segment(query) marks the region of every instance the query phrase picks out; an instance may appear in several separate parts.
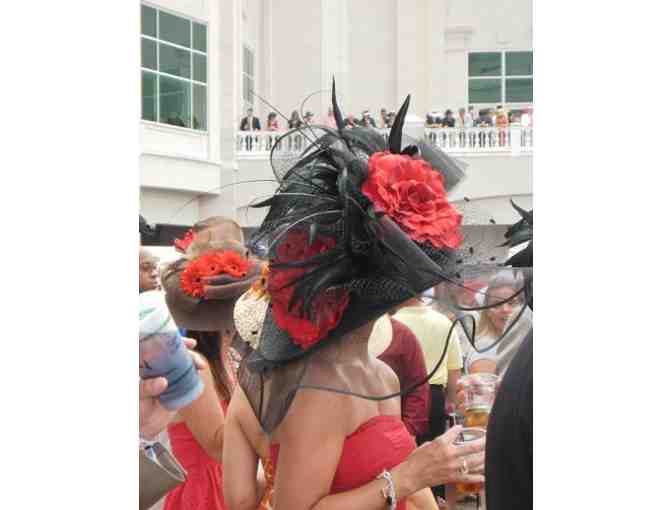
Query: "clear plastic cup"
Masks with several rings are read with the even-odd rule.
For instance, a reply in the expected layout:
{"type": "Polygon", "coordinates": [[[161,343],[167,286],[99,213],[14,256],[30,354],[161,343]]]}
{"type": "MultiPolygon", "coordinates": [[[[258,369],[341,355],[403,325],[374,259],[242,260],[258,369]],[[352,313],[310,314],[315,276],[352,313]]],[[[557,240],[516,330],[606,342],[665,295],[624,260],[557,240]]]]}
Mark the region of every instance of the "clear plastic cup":
{"type": "Polygon", "coordinates": [[[203,383],[194,365],[193,359],[189,353],[179,332],[166,306],[163,293],[159,291],[149,291],[140,294],[139,331],[140,375],[143,379],[158,377],[165,377],[168,381],[168,388],[159,396],[159,400],[167,409],[174,410],[182,408],[194,401],[203,392],[203,383]]]}
{"type": "Polygon", "coordinates": [[[460,379],[460,382],[463,387],[465,396],[464,405],[465,410],[464,415],[464,427],[476,427],[487,428],[490,412],[495,399],[499,379],[498,375],[486,373],[477,373],[465,376],[460,379]]]}

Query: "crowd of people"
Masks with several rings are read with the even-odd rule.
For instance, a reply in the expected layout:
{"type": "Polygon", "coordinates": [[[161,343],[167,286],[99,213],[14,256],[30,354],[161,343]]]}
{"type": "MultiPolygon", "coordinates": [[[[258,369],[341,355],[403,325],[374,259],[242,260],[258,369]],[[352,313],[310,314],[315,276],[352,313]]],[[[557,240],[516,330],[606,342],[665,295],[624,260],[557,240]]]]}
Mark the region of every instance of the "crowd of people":
{"type": "MultiPolygon", "coordinates": [[[[420,510],[455,507],[459,499],[487,500],[488,509],[531,509],[531,296],[531,211],[518,210],[522,217],[502,239],[511,246],[529,243],[503,266],[472,265],[461,229],[462,215],[447,199],[448,192],[463,178],[459,164],[432,147],[401,146],[403,122],[396,124],[387,138],[369,131],[348,129],[348,121],[330,110],[338,140],[331,139],[319,151],[305,154],[284,177],[259,228],[247,239],[236,221],[219,215],[200,221],[175,245],[182,257],[158,271],[157,259],[140,249],[140,293],[162,291],[166,307],[190,349],[204,389],[196,401],[170,412],[157,401],[168,384],[162,377],[140,380],[140,508],[148,508],[166,491],[165,509],[297,510],[342,508],[420,510]],[[502,381],[482,438],[467,442],[468,429],[459,424],[465,413],[464,375],[492,374],[502,381]],[[168,450],[156,444],[156,435],[165,428],[170,441],[168,450]],[[461,275],[461,266],[471,267],[470,279],[461,275]]],[[[260,126],[250,109],[240,128],[260,126]]],[[[289,123],[310,122],[312,118],[294,113],[289,123]]],[[[382,111],[380,120],[387,122],[395,113],[382,111]]],[[[359,121],[375,124],[368,114],[359,121]]],[[[399,111],[402,121],[409,101],[399,111]]]]}
{"type": "MultiPolygon", "coordinates": [[[[505,110],[501,104],[494,108],[484,108],[477,110],[472,106],[459,109],[456,114],[449,108],[442,113],[438,111],[428,112],[425,117],[425,126],[431,128],[454,128],[493,127],[504,128],[512,124],[516,124],[527,127],[532,125],[533,108],[528,108],[505,110]]],[[[297,128],[306,125],[315,124],[326,125],[335,129],[336,123],[332,108],[329,108],[327,114],[323,117],[317,117],[310,111],[306,111],[301,118],[298,110],[293,110],[288,121],[280,121],[276,112],[270,112],[263,126],[259,118],[254,115],[253,111],[250,107],[240,124],[239,131],[283,131],[297,128]]],[[[395,111],[381,108],[378,114],[374,116],[369,110],[364,110],[359,117],[352,114],[344,115],[345,128],[351,128],[357,126],[377,128],[391,128],[396,115],[395,111]]]]}

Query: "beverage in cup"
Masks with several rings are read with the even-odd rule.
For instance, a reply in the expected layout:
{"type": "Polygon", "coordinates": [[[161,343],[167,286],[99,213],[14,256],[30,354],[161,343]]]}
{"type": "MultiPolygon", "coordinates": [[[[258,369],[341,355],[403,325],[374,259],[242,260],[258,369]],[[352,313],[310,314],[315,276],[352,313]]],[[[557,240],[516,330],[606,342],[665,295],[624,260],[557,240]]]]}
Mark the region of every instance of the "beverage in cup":
{"type": "Polygon", "coordinates": [[[487,428],[490,413],[495,397],[497,389],[498,378],[495,374],[483,373],[477,373],[462,377],[460,381],[464,389],[465,399],[464,427],[478,427],[487,428]]]}
{"type": "Polygon", "coordinates": [[[168,388],[159,396],[159,400],[167,409],[174,410],[184,407],[196,399],[203,392],[203,383],[195,368],[194,363],[172,318],[166,305],[163,293],[159,291],[149,291],[140,294],[139,329],[140,376],[144,379],[158,377],[165,377],[168,381],[168,388]]]}
{"type": "MultiPolygon", "coordinates": [[[[465,428],[455,441],[454,444],[457,446],[463,446],[470,443],[470,442],[478,440],[484,437],[486,433],[485,429],[479,428],[465,428]]],[[[465,483],[459,482],[455,484],[455,489],[458,494],[478,494],[483,488],[483,483],[465,483]]]]}

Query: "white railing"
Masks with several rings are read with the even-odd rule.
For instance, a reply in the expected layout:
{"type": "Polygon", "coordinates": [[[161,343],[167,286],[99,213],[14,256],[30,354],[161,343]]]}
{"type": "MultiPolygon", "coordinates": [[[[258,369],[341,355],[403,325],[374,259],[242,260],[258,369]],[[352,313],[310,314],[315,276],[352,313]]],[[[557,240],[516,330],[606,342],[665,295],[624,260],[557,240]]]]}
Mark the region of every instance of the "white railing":
{"type": "MultiPolygon", "coordinates": [[[[506,128],[471,128],[467,129],[455,128],[425,128],[424,140],[451,154],[480,154],[495,153],[506,154],[531,153],[533,149],[533,128],[529,127],[510,126],[506,128]]],[[[279,153],[292,154],[300,153],[308,147],[310,143],[300,132],[284,137],[285,131],[250,131],[237,133],[236,146],[237,156],[243,158],[267,157],[274,145],[278,142],[276,149],[279,153]]],[[[390,129],[377,129],[386,139],[390,129]]]]}

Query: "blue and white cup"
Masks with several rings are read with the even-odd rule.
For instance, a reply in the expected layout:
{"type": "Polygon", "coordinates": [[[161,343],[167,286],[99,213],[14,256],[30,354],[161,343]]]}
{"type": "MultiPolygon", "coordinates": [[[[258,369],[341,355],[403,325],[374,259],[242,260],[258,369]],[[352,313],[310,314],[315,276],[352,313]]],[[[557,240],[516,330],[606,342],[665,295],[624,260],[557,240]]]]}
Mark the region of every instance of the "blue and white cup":
{"type": "Polygon", "coordinates": [[[199,397],[203,390],[203,383],[194,365],[193,359],[186,348],[182,337],[168,310],[163,293],[159,291],[149,291],[140,294],[139,321],[139,339],[140,373],[141,378],[145,379],[157,377],[165,377],[168,381],[168,388],[159,396],[159,400],[167,409],[176,410],[186,406],[199,397]]]}

